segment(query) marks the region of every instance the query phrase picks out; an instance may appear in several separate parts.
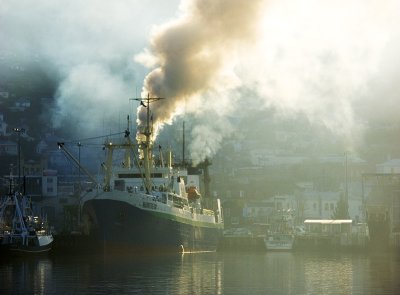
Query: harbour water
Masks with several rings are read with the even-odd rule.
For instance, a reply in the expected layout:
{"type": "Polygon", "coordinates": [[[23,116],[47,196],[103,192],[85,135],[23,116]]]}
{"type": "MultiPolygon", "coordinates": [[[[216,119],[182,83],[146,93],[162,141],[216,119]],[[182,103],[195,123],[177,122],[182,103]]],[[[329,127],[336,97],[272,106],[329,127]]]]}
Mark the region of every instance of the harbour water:
{"type": "Polygon", "coordinates": [[[400,255],[393,253],[383,253],[378,251],[371,253],[307,253],[285,252],[251,253],[209,253],[154,255],[76,255],[49,255],[38,257],[0,258],[0,294],[400,294],[400,255]]]}

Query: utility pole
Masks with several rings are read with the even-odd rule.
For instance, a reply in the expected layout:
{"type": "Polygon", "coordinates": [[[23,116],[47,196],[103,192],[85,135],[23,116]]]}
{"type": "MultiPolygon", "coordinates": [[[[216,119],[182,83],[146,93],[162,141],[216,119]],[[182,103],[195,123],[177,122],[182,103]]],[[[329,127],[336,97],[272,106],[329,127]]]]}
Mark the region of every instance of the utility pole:
{"type": "Polygon", "coordinates": [[[78,186],[79,194],[80,196],[81,190],[81,164],[80,166],[81,162],[81,146],[82,146],[81,142],[78,142],[77,147],[78,145],[78,163],[79,161],[78,169],[79,173],[78,171],[78,182],[79,180],[78,186]]]}

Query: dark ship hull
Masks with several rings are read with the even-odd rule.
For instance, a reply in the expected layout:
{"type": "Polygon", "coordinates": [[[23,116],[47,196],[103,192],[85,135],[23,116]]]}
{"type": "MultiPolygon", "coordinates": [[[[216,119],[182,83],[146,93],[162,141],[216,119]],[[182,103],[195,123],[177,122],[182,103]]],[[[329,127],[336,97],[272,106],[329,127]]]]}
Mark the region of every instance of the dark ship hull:
{"type": "Polygon", "coordinates": [[[14,242],[8,242],[9,238],[4,238],[0,241],[1,244],[0,247],[0,251],[5,254],[36,254],[45,253],[49,252],[52,248],[53,238],[50,234],[46,236],[36,237],[29,237],[27,244],[23,244],[22,239],[14,238],[14,242]],[[3,240],[6,239],[7,241],[3,240]]]}
{"type": "Polygon", "coordinates": [[[45,245],[39,246],[24,246],[19,244],[11,245],[8,247],[8,251],[11,253],[30,254],[28,253],[37,254],[42,253],[46,253],[50,251],[52,247],[52,244],[50,243],[45,245]]]}
{"type": "Polygon", "coordinates": [[[92,241],[96,241],[97,248],[104,251],[155,252],[181,252],[216,251],[220,239],[222,235],[223,227],[221,224],[203,222],[185,218],[178,216],[157,211],[151,211],[145,210],[124,202],[108,199],[93,199],[86,202],[83,207],[84,224],[90,236],[92,241]]]}

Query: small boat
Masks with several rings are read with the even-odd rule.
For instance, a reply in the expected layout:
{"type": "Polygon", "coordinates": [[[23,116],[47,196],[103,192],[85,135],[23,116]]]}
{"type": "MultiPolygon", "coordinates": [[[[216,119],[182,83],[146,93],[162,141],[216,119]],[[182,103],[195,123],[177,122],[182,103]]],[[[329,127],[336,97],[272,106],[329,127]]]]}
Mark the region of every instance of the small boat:
{"type": "Polygon", "coordinates": [[[0,251],[3,253],[39,253],[48,252],[51,248],[53,241],[53,237],[47,223],[46,219],[34,215],[28,197],[18,192],[14,192],[7,195],[1,199],[0,208],[0,251]]]}
{"type": "Polygon", "coordinates": [[[267,250],[292,250],[293,248],[295,238],[293,234],[287,233],[271,233],[273,234],[268,234],[264,239],[267,250]]]}
{"type": "Polygon", "coordinates": [[[267,250],[292,250],[295,242],[295,237],[294,233],[293,220],[292,212],[290,210],[286,211],[282,210],[279,210],[273,215],[271,228],[268,230],[264,239],[265,245],[267,250]]]}

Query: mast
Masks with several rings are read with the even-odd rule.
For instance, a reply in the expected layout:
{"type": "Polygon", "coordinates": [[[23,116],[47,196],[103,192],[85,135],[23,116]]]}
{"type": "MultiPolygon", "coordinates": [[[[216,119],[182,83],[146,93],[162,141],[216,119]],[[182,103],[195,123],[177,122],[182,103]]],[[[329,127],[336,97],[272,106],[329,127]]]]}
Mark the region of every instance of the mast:
{"type": "MultiPolygon", "coordinates": [[[[124,162],[124,166],[128,168],[131,168],[131,158],[130,149],[126,149],[125,151],[124,162]]],[[[125,133],[124,137],[125,137],[127,142],[130,143],[129,137],[130,133],[130,117],[128,114],[127,119],[127,130],[126,128],[125,133]]]]}
{"type": "Polygon", "coordinates": [[[146,125],[143,132],[139,130],[145,137],[144,142],[139,143],[140,148],[143,152],[143,161],[145,176],[145,184],[146,192],[150,194],[151,188],[151,173],[150,169],[151,151],[152,141],[151,143],[152,126],[150,126],[150,104],[164,98],[154,97],[150,97],[150,94],[148,94],[147,98],[133,98],[132,100],[139,101],[142,107],[146,108],[146,125]]]}
{"type": "Polygon", "coordinates": [[[347,152],[345,152],[345,201],[348,202],[348,159],[347,152]]]}
{"type": "Polygon", "coordinates": [[[183,138],[182,143],[182,158],[183,166],[186,167],[185,156],[185,123],[183,120],[183,131],[182,138],[183,136],[182,140],[183,138]]]}
{"type": "Polygon", "coordinates": [[[21,137],[21,133],[25,132],[25,130],[26,129],[17,127],[13,129],[17,134],[18,136],[18,172],[18,189],[21,189],[21,179],[20,181],[21,175],[21,137]]]}

